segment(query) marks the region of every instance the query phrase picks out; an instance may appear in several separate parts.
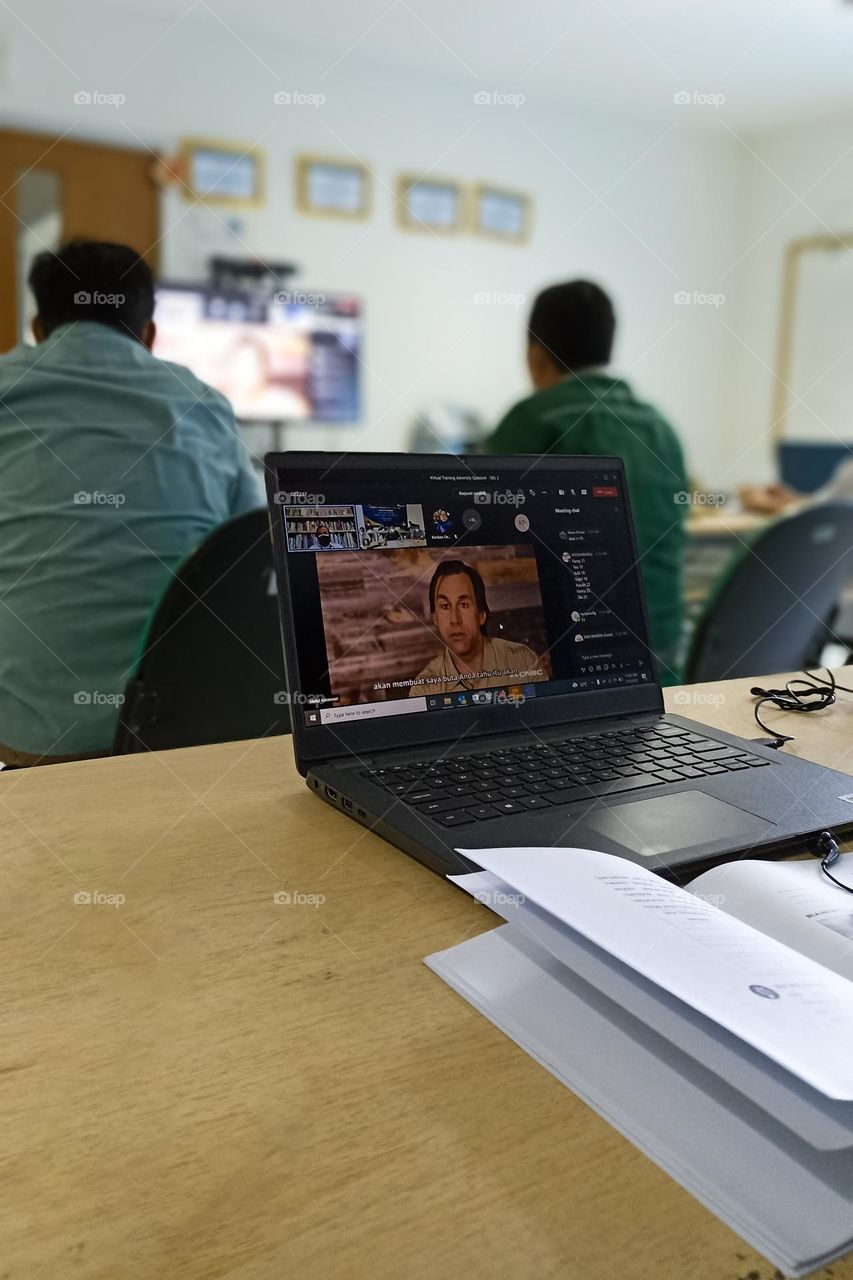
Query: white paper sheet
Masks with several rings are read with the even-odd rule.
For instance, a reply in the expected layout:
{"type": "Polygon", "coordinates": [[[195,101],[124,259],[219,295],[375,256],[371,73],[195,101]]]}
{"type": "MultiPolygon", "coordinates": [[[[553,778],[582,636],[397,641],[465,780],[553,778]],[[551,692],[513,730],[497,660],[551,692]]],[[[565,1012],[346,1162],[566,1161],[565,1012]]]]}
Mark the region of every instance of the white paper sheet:
{"type": "Polygon", "coordinates": [[[515,937],[528,936],[576,976],[586,981],[734,1089],[811,1146],[826,1151],[853,1149],[853,1102],[831,1100],[716,1023],[620,961],[535,904],[521,898],[488,871],[457,876],[458,885],[510,922],[515,937]]]}
{"type": "MultiPolygon", "coordinates": [[[[690,893],[703,896],[722,911],[743,920],[849,980],[853,980],[853,896],[831,882],[823,873],[818,860],[783,862],[743,860],[724,864],[700,875],[686,887],[690,893]]],[[[836,878],[853,886],[853,854],[844,854],[831,869],[836,878]]]]}
{"type": "Polygon", "coordinates": [[[815,962],[627,860],[590,850],[558,848],[459,850],[506,884],[640,973],[748,1043],[828,1097],[848,1101],[853,1100],[853,985],[815,962]]]}
{"type": "Polygon", "coordinates": [[[638,1019],[595,991],[531,940],[518,937],[512,926],[504,926],[427,958],[425,963],[712,1211],[789,1276],[803,1275],[847,1252],[853,1242],[853,1152],[818,1152],[793,1137],[719,1078],[703,1071],[638,1019]]]}

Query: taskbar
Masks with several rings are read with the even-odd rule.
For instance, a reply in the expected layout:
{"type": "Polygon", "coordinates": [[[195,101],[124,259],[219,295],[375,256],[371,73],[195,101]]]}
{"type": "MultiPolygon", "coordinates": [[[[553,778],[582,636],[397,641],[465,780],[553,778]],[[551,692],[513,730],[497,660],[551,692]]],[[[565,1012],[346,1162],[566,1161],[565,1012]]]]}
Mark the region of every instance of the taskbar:
{"type": "Polygon", "coordinates": [[[531,698],[557,696],[578,691],[585,691],[646,683],[652,679],[648,671],[634,669],[629,671],[611,672],[568,679],[543,681],[537,683],[484,689],[463,689],[441,694],[426,695],[427,710],[444,710],[466,706],[501,705],[520,705],[531,698]]]}
{"type": "Polygon", "coordinates": [[[484,689],[457,689],[445,693],[365,703],[325,707],[314,706],[304,709],[304,721],[307,726],[314,727],[348,721],[369,719],[428,711],[450,710],[466,707],[491,706],[509,706],[520,707],[531,698],[557,696],[583,691],[593,691],[653,682],[653,678],[647,669],[622,671],[580,676],[576,678],[484,689]]]}

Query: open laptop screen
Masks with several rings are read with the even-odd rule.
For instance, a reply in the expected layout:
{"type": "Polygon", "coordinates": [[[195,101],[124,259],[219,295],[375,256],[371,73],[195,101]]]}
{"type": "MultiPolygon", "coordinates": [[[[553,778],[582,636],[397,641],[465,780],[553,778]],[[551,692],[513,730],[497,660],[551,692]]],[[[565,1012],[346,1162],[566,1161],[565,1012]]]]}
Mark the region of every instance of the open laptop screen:
{"type": "Polygon", "coordinates": [[[348,469],[345,462],[315,470],[280,468],[272,493],[272,508],[285,552],[299,679],[292,712],[308,727],[380,717],[429,714],[656,682],[646,635],[621,467],[612,460],[599,460],[602,469],[533,470],[524,458],[511,470],[484,460],[430,458],[424,468],[348,469]]]}

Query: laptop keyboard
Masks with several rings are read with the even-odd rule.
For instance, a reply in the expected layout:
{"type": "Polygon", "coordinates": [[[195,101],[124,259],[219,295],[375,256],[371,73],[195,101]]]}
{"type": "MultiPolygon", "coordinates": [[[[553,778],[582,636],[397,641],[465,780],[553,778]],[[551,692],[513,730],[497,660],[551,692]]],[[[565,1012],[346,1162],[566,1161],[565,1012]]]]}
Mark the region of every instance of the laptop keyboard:
{"type": "Polygon", "coordinates": [[[770,760],[674,725],[665,724],[613,731],[548,743],[533,742],[486,752],[366,770],[362,776],[445,827],[453,827],[592,798],[641,790],[676,782],[769,765],[770,760]]]}

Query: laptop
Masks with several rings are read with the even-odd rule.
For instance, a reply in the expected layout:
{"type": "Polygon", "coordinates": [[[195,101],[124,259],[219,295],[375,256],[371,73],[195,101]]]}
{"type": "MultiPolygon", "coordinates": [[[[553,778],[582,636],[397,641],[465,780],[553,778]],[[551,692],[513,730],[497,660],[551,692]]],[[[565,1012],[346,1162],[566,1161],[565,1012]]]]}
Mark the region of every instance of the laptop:
{"type": "Polygon", "coordinates": [[[624,465],[613,457],[499,457],[288,452],[267,454],[266,473],[280,600],[286,675],[297,767],[313,794],[442,875],[476,869],[475,849],[500,846],[588,847],[619,855],[674,879],[734,856],[771,857],[804,845],[820,830],[853,828],[853,778],[699,723],[707,706],[685,703],[686,716],[667,714],[651,651],[624,465]]]}

